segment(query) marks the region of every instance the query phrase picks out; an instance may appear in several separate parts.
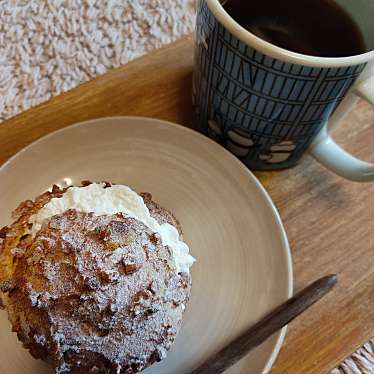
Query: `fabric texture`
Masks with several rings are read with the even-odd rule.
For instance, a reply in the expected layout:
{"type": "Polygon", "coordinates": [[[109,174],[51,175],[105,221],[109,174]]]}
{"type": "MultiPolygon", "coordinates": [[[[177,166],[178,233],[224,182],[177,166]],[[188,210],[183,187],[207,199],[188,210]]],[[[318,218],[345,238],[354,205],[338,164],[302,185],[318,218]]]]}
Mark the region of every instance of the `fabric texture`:
{"type": "Polygon", "coordinates": [[[173,41],[193,31],[194,25],[194,0],[12,0],[1,0],[0,5],[0,121],[15,115],[52,97],[75,87],[79,84],[105,72],[109,69],[125,64],[133,59],[173,41]]]}

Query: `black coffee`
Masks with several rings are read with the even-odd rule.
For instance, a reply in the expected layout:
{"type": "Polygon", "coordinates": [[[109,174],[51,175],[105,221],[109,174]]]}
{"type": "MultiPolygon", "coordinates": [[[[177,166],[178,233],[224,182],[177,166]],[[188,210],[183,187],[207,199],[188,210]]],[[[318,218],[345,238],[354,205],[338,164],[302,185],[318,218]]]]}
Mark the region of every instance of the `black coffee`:
{"type": "Polygon", "coordinates": [[[356,55],[366,52],[366,48],[363,37],[357,25],[351,17],[334,0],[229,0],[223,3],[226,11],[239,23],[245,28],[259,37],[273,44],[286,49],[304,54],[323,57],[340,57],[356,55]]]}

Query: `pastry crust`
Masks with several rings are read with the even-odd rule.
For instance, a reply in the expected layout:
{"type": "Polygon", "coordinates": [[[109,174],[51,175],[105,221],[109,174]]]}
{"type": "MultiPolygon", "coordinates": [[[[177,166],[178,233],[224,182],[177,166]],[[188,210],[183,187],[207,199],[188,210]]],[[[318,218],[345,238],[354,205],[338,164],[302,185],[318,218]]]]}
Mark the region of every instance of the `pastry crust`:
{"type": "MultiPolygon", "coordinates": [[[[183,313],[190,294],[191,280],[189,274],[177,272],[170,247],[162,245],[160,237],[139,221],[122,214],[96,216],[92,213],[86,213],[69,210],[46,221],[34,238],[27,234],[29,217],[37,212],[53,197],[61,197],[66,190],[55,186],[52,192],[44,193],[35,200],[22,203],[14,213],[15,222],[0,231],[0,293],[2,304],[6,308],[13,328],[24,345],[34,357],[49,361],[54,367],[56,373],[135,373],[164,358],[181,326],[183,313]]],[[[161,224],[166,222],[175,226],[181,232],[180,225],[172,214],[154,202],[150,194],[142,194],[144,201],[153,217],[161,224]]]]}

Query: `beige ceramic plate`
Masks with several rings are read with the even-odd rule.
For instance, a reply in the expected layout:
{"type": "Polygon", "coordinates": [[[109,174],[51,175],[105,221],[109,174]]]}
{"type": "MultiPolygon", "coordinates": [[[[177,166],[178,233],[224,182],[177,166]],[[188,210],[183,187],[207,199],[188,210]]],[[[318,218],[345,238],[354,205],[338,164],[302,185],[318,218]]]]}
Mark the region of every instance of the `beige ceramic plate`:
{"type": "MultiPolygon", "coordinates": [[[[22,200],[34,197],[54,184],[79,183],[83,178],[95,181],[105,180],[129,185],[138,191],[150,191],[157,202],[171,210],[180,220],[188,243],[197,261],[192,270],[193,281],[192,296],[186,313],[183,327],[172,350],[165,361],[147,370],[148,374],[184,374],[226,343],[272,308],[292,294],[292,277],[291,258],[284,229],[274,205],[258,181],[243,165],[224,149],[205,137],[183,127],[152,119],[138,118],[109,118],[82,123],[56,132],[34,143],[19,153],[0,169],[0,226],[9,223],[10,212],[22,200]]],[[[43,374],[51,372],[46,365],[31,358],[12,334],[4,312],[0,312],[0,374],[43,374]]],[[[231,369],[230,373],[256,374],[268,371],[276,357],[285,331],[274,336],[231,369]]]]}

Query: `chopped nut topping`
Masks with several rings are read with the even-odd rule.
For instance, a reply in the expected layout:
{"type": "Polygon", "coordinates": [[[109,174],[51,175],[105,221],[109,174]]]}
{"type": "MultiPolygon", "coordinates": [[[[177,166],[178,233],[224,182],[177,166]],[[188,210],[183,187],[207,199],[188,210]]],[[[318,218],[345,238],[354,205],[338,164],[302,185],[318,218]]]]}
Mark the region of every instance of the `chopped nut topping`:
{"type": "Polygon", "coordinates": [[[113,242],[106,242],[105,245],[105,249],[108,250],[113,251],[118,248],[118,244],[117,244],[113,242]]]}
{"type": "Polygon", "coordinates": [[[60,193],[61,191],[60,187],[58,185],[54,184],[52,187],[52,194],[60,193]]]}
{"type": "Polygon", "coordinates": [[[0,237],[1,239],[5,239],[6,238],[7,230],[8,232],[8,227],[6,226],[0,229],[0,237]]]}
{"type": "Polygon", "coordinates": [[[100,284],[98,280],[96,278],[92,277],[90,278],[86,278],[84,281],[84,285],[86,288],[87,289],[91,291],[97,290],[100,286],[100,284]]]}
{"type": "Polygon", "coordinates": [[[127,263],[126,261],[122,261],[124,272],[127,276],[128,275],[135,273],[139,268],[136,264],[132,263],[127,263]]]}
{"type": "Polygon", "coordinates": [[[134,242],[134,234],[133,232],[129,230],[128,232],[123,235],[122,234],[121,240],[121,244],[125,246],[127,246],[134,242]]]}
{"type": "Polygon", "coordinates": [[[109,313],[113,315],[118,312],[118,305],[115,303],[111,302],[108,307],[108,309],[109,313]]]}
{"type": "Polygon", "coordinates": [[[14,283],[11,281],[8,280],[1,283],[0,284],[0,291],[4,293],[6,293],[12,291],[15,287],[14,283]]]}
{"type": "Polygon", "coordinates": [[[150,241],[153,242],[151,243],[155,245],[160,244],[160,236],[156,233],[152,233],[150,236],[150,241]]]}
{"type": "Polygon", "coordinates": [[[82,180],[81,183],[82,186],[85,187],[90,185],[93,183],[89,180],[82,180]]]}

